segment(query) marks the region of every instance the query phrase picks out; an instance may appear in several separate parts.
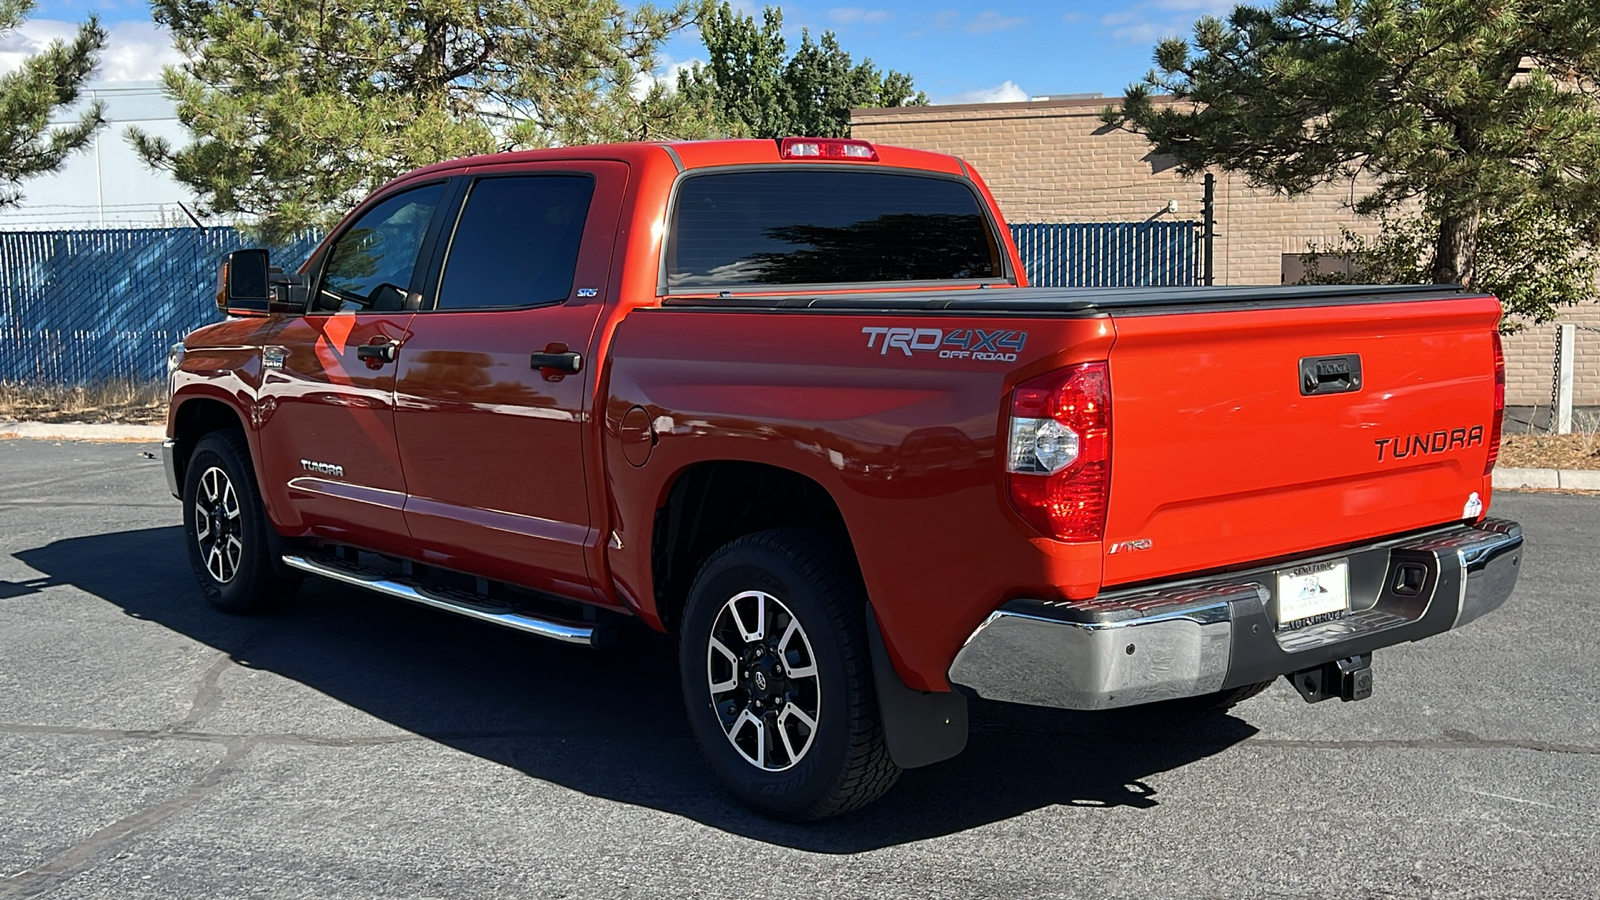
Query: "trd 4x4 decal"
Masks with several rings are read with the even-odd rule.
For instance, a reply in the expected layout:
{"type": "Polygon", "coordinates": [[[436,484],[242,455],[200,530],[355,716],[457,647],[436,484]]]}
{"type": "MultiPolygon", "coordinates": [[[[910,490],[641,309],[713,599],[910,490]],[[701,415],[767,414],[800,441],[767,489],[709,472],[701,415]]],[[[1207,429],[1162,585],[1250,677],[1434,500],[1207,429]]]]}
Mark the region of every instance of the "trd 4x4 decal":
{"type": "Polygon", "coordinates": [[[869,349],[878,349],[881,355],[887,355],[891,349],[899,350],[909,357],[918,352],[936,352],[940,358],[1014,362],[1025,345],[1028,332],[1006,330],[960,329],[947,332],[930,328],[882,327],[862,327],[869,349]]]}

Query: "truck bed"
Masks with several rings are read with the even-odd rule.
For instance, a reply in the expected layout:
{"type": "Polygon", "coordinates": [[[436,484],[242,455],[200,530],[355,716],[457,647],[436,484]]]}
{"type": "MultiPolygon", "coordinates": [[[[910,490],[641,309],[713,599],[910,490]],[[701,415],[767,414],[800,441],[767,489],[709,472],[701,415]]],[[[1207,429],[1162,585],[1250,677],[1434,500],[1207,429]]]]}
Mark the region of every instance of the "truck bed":
{"type": "Polygon", "coordinates": [[[662,426],[651,475],[613,466],[620,508],[650,508],[680,456],[687,463],[708,453],[785,467],[809,476],[833,493],[858,548],[875,607],[908,652],[901,672],[926,678],[918,687],[941,689],[945,664],[971,630],[1006,596],[1085,598],[1110,589],[1266,562],[1482,517],[1491,502],[1486,467],[1494,429],[1494,333],[1500,305],[1492,298],[1438,286],[1315,286],[1127,289],[1005,288],[673,296],[634,311],[618,326],[611,352],[613,411],[637,404],[662,426]],[[1111,408],[1110,492],[1102,542],[1058,541],[1029,529],[1007,505],[1003,443],[1014,387],[1051,370],[1095,360],[1109,361],[1111,408]],[[1300,391],[1302,364],[1322,357],[1359,357],[1361,385],[1353,391],[1307,396],[1300,391]],[[967,330],[1006,334],[1015,352],[942,359],[937,346],[967,330]],[[949,566],[945,560],[985,559],[987,566],[949,566]]]}

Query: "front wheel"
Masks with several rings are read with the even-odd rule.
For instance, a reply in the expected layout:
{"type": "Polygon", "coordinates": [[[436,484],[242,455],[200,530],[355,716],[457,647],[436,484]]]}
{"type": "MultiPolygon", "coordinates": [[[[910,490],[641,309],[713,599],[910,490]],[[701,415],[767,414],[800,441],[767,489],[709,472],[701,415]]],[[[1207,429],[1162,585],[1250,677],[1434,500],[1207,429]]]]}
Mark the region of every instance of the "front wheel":
{"type": "Polygon", "coordinates": [[[706,759],[723,783],[740,801],[764,814],[794,821],[812,820],[851,811],[879,797],[891,787],[900,771],[889,758],[878,710],[863,617],[865,599],[851,561],[821,534],[805,529],[779,529],[746,536],[724,546],[709,559],[692,586],[683,617],[680,646],[680,672],[690,725],[706,759]]]}
{"type": "Polygon", "coordinates": [[[264,612],[279,607],[292,598],[300,583],[299,577],[279,575],[273,564],[270,530],[244,438],[239,431],[218,431],[201,438],[188,462],[183,495],[184,526],[190,562],[200,588],[212,606],[230,613],[264,612]]]}

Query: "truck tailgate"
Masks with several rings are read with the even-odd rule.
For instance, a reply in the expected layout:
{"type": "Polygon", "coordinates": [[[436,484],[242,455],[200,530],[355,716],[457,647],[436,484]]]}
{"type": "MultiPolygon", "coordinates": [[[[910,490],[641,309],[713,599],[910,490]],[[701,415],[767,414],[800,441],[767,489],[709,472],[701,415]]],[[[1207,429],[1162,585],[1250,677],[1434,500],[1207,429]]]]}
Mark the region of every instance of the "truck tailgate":
{"type": "Polygon", "coordinates": [[[1115,313],[1116,340],[1111,352],[1112,470],[1103,583],[1109,586],[1300,554],[1476,516],[1490,501],[1486,459],[1496,434],[1494,354],[1499,305],[1493,298],[1468,296],[1398,302],[1355,302],[1282,308],[1250,307],[1188,313],[1156,310],[1115,313]],[[1316,381],[1318,359],[1324,384],[1309,396],[1303,389],[1307,367],[1316,381]],[[1358,357],[1359,373],[1340,374],[1358,357]]]}

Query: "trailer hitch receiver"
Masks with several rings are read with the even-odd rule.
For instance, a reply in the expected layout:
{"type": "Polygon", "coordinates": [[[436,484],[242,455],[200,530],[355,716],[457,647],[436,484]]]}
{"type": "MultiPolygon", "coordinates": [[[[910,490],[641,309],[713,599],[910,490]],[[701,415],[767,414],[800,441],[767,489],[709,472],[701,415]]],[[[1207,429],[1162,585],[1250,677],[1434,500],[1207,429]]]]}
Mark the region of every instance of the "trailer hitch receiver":
{"type": "Polygon", "coordinates": [[[1373,694],[1373,677],[1371,667],[1371,652],[1338,660],[1319,666],[1301,670],[1286,676],[1307,703],[1315,703],[1336,697],[1346,702],[1365,699],[1373,694]]]}

